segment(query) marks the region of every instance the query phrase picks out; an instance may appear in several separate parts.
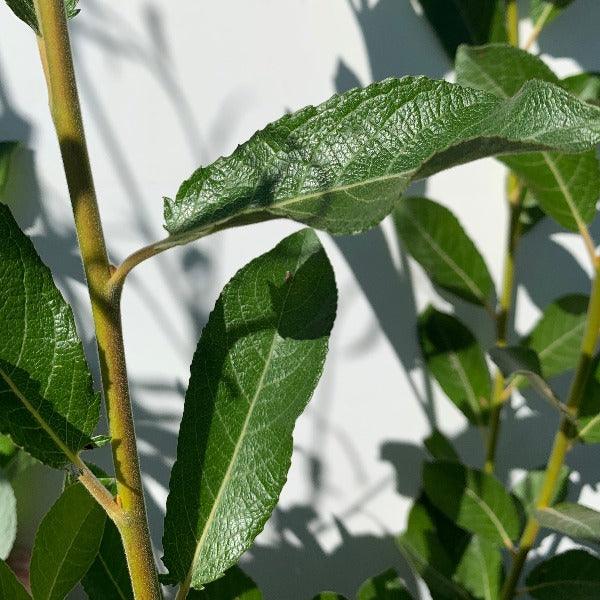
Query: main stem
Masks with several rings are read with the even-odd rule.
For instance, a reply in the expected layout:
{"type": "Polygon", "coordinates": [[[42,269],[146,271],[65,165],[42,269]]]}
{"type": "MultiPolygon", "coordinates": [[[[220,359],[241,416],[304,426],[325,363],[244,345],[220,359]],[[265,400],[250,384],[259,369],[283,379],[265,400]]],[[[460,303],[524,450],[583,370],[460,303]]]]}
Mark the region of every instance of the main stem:
{"type": "MultiPolygon", "coordinates": [[[[510,214],[509,219],[508,236],[504,264],[501,295],[499,301],[499,307],[496,319],[496,342],[498,346],[506,346],[508,323],[513,302],[514,291],[516,250],[521,232],[520,220],[524,190],[518,179],[513,173],[508,173],[507,196],[510,214]]],[[[491,408],[484,468],[486,473],[494,473],[502,408],[508,399],[504,395],[505,379],[498,368],[495,375],[491,401],[491,408]]]]}
{"type": "MultiPolygon", "coordinates": [[[[577,368],[570,390],[566,407],[572,418],[563,417],[555,437],[551,453],[547,465],[544,480],[536,504],[538,510],[543,509],[549,506],[556,491],[561,470],[566,458],[567,453],[578,436],[577,428],[572,424],[572,419],[577,417],[579,408],[591,370],[594,352],[597,345],[600,331],[600,260],[596,257],[593,286],[588,308],[586,326],[577,368]]],[[[540,527],[539,523],[535,517],[531,516],[527,523],[519,543],[519,549],[513,561],[512,567],[506,579],[502,593],[501,600],[512,600],[528,555],[536,540],[540,527]]]]}
{"type": "Polygon", "coordinates": [[[108,297],[107,290],[111,273],[94,186],[79,101],[63,0],[34,0],[39,26],[38,44],[48,86],[50,108],[60,147],[73,210],[75,224],[91,301],[113,452],[116,473],[118,502],[122,509],[122,518],[115,521],[121,535],[136,600],[159,600],[161,596],[148,528],[127,377],[120,313],[120,294],[108,297]]]}

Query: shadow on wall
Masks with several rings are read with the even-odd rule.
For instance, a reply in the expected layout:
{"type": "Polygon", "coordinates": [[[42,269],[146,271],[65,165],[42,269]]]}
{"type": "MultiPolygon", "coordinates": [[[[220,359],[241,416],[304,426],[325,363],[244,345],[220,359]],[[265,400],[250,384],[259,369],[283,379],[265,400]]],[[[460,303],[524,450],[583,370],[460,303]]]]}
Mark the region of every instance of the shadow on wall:
{"type": "MultiPolygon", "coordinates": [[[[265,600],[304,600],[321,589],[335,589],[351,597],[363,579],[394,565],[416,591],[415,582],[391,538],[372,535],[350,536],[340,521],[335,522],[341,541],[332,553],[324,553],[316,538],[322,526],[313,507],[309,505],[276,511],[271,523],[280,541],[275,547],[255,546],[244,563],[265,591],[265,600]]],[[[131,30],[105,2],[87,0],[87,18],[73,23],[74,45],[95,44],[115,63],[135,62],[147,70],[155,80],[156,89],[168,99],[193,156],[200,162],[207,157],[207,149],[225,135],[231,107],[225,106],[206,143],[201,139],[195,117],[175,77],[160,13],[150,4],[145,4],[142,34],[131,30]]],[[[400,272],[394,262],[381,229],[377,228],[361,236],[342,237],[335,240],[346,259],[406,372],[420,374],[420,357],[416,336],[416,305],[414,288],[406,256],[401,253],[400,272]]],[[[439,44],[424,20],[415,13],[409,0],[347,0],[363,35],[373,80],[414,73],[441,78],[452,68],[442,51],[426,51],[439,44]]],[[[56,226],[50,217],[35,176],[35,154],[27,148],[31,133],[29,125],[14,111],[0,68],[0,137],[24,142],[7,192],[22,227],[41,221],[44,233],[33,240],[79,315],[87,314],[87,306],[79,306],[73,289],[84,282],[73,230],[56,226]]],[[[532,301],[541,308],[561,294],[588,290],[589,278],[573,257],[550,237],[561,230],[547,218],[522,240],[518,261],[518,275],[532,301]],[[554,278],[546,277],[547,265],[552,265],[554,278]]],[[[499,453],[499,475],[506,480],[511,469],[537,467],[545,460],[557,417],[537,397],[527,395],[528,412],[523,408],[507,411],[499,453]],[[526,440],[531,451],[526,457],[518,452],[521,440],[526,440]]],[[[156,235],[147,217],[140,185],[92,83],[93,79],[83,61],[77,67],[90,121],[101,135],[121,192],[137,209],[137,237],[150,240],[156,235]]],[[[599,70],[600,42],[593,27],[600,21],[600,4],[595,0],[579,0],[542,38],[542,51],[553,56],[572,55],[587,70],[599,70]]],[[[159,286],[185,305],[192,339],[196,340],[207,316],[195,301],[202,290],[191,289],[188,281],[208,281],[212,264],[196,246],[189,247],[156,263],[161,270],[159,286]],[[180,286],[170,275],[174,267],[199,274],[180,286]]],[[[166,489],[175,452],[179,413],[159,414],[135,402],[135,413],[145,475],[166,489]]],[[[416,497],[420,483],[420,467],[425,457],[421,447],[391,440],[381,445],[380,458],[394,467],[396,492],[404,498],[416,497]]],[[[328,418],[328,394],[323,394],[318,433],[309,457],[315,499],[323,491],[321,473],[329,437],[344,446],[350,462],[356,462],[353,440],[342,438],[328,418]]],[[[164,350],[189,357],[188,340],[173,337],[170,319],[145,283],[133,275],[128,284],[154,315],[156,325],[168,331],[172,346],[164,350]]],[[[580,476],[571,493],[575,499],[583,485],[595,485],[598,479],[591,450],[578,448],[571,457],[571,465],[580,476]]],[[[185,382],[150,379],[132,383],[133,396],[184,394],[185,382]]],[[[466,463],[479,467],[481,460],[481,441],[476,431],[466,430],[452,440],[466,463]]],[[[415,386],[414,395],[432,427],[437,423],[428,377],[424,376],[424,386],[415,386]]],[[[463,303],[457,303],[457,314],[484,333],[486,346],[491,344],[491,329],[484,327],[485,317],[463,303]]],[[[340,92],[364,83],[341,58],[335,76],[335,87],[340,92]]],[[[160,499],[150,494],[148,505],[155,545],[159,548],[164,508],[160,499]]],[[[376,494],[390,483],[383,481],[349,508],[366,514],[370,494],[376,494]]],[[[86,339],[86,349],[97,373],[94,339],[86,339]]],[[[354,351],[366,352],[370,342],[366,336],[354,351]]],[[[420,182],[410,193],[425,194],[425,184],[420,182]]],[[[600,223],[596,221],[592,232],[600,240],[600,223]]]]}

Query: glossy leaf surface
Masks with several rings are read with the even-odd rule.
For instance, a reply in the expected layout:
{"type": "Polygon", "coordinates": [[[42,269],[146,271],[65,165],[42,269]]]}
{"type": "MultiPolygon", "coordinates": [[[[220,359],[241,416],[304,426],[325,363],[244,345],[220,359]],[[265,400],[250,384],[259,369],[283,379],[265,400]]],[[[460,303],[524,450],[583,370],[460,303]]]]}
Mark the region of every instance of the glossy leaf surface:
{"type": "Polygon", "coordinates": [[[86,573],[97,555],[102,539],[106,518],[105,512],[81,484],[73,484],[65,489],[57,501],[43,519],[36,534],[31,563],[30,575],[32,592],[35,600],[62,600],[86,573]]]}
{"type": "Polygon", "coordinates": [[[12,571],[4,561],[0,559],[0,598],[8,600],[31,600],[30,596],[12,571]]]}
{"type": "Polygon", "coordinates": [[[196,171],[180,188],[175,199],[165,201],[165,222],[171,238],[164,242],[165,247],[184,243],[215,230],[238,224],[279,217],[291,218],[335,234],[356,233],[372,227],[390,213],[410,182],[456,165],[495,154],[538,150],[576,152],[587,150],[600,141],[600,109],[581,102],[557,86],[538,81],[528,82],[512,99],[503,99],[488,93],[422,77],[391,79],[339,95],[316,107],[308,107],[272,123],[236,149],[232,154],[196,171]]]}
{"type": "Polygon", "coordinates": [[[452,212],[443,206],[426,198],[408,197],[402,199],[394,213],[396,229],[405,247],[424,269],[436,285],[470,302],[481,305],[490,305],[494,289],[494,284],[484,260],[474,244],[452,212]]]}
{"type": "Polygon", "coordinates": [[[63,467],[69,460],[67,454],[73,455],[90,443],[90,437],[99,419],[99,397],[93,390],[92,379],[77,332],[72,312],[55,285],[50,271],[41,261],[28,238],[21,232],[6,206],[0,204],[0,286],[3,292],[0,308],[0,390],[3,406],[0,416],[0,432],[11,434],[12,440],[42,462],[54,467],[63,467]]]}
{"type": "Polygon", "coordinates": [[[460,458],[449,439],[438,430],[434,430],[424,441],[424,445],[433,458],[439,460],[446,460],[460,462],[460,458]]]}
{"type": "Polygon", "coordinates": [[[321,374],[336,309],[337,294],[332,268],[314,232],[303,230],[285,239],[270,252],[254,260],[238,272],[223,290],[204,330],[193,360],[178,443],[177,460],[172,471],[163,539],[165,553],[164,560],[172,579],[182,582],[188,580],[195,589],[216,579],[237,561],[263,527],[277,501],[291,462],[293,425],[310,398],[321,374]]]}
{"type": "Polygon", "coordinates": [[[492,476],[479,471],[473,470],[454,462],[438,461],[424,464],[423,483],[424,490],[433,505],[459,526],[499,545],[509,545],[519,536],[520,522],[516,504],[498,480],[492,476]]]}
{"type": "Polygon", "coordinates": [[[489,372],[483,351],[470,331],[458,320],[457,318],[429,307],[418,319],[418,335],[424,359],[428,370],[438,382],[448,397],[473,424],[485,423],[488,415],[487,401],[491,392],[491,382],[489,372]]]}
{"type": "MultiPolygon", "coordinates": [[[[576,231],[579,225],[589,224],[595,215],[595,208],[600,192],[600,168],[595,150],[579,154],[569,155],[553,152],[533,153],[502,157],[502,161],[521,177],[543,210],[564,227],[576,231]]],[[[560,84],[559,80],[542,60],[525,51],[507,45],[492,45],[477,48],[461,47],[457,55],[457,81],[461,84],[493,93],[502,98],[511,98],[529,81],[535,79],[560,84]]]]}
{"type": "Polygon", "coordinates": [[[454,578],[459,583],[475,597],[484,600],[498,600],[500,596],[500,590],[502,582],[502,555],[499,549],[495,544],[484,539],[474,534],[460,560],[454,578]]]}
{"type": "Polygon", "coordinates": [[[394,569],[388,569],[380,574],[369,579],[361,585],[357,593],[356,600],[412,600],[412,597],[403,582],[394,569]]]}
{"type": "Polygon", "coordinates": [[[595,556],[583,550],[571,550],[553,557],[537,565],[528,576],[526,580],[527,590],[530,595],[537,600],[589,600],[600,596],[600,560],[595,556]]]}

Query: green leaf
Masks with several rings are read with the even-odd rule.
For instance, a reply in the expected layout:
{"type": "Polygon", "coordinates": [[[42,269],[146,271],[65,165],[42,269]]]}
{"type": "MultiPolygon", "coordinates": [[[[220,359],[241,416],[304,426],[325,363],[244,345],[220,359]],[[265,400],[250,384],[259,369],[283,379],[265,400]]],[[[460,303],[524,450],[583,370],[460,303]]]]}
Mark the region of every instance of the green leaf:
{"type": "Polygon", "coordinates": [[[536,24],[540,23],[542,27],[554,20],[558,15],[574,1],[572,0],[530,0],[530,16],[533,23],[536,24]]]}
{"type": "Polygon", "coordinates": [[[96,427],[99,416],[99,398],[92,388],[92,379],[76,329],[72,312],[55,285],[50,271],[41,261],[27,237],[20,231],[8,208],[0,204],[0,287],[3,291],[0,307],[0,339],[4,340],[0,348],[0,393],[3,398],[3,408],[0,412],[0,432],[10,434],[13,441],[41,461],[53,467],[61,468],[90,442],[90,435],[96,427]]]}
{"type": "Polygon", "coordinates": [[[460,458],[449,439],[436,429],[424,441],[425,447],[434,459],[443,460],[447,460],[456,462],[460,462],[460,458]]]}
{"type": "Polygon", "coordinates": [[[369,579],[361,585],[357,593],[357,600],[412,600],[412,597],[406,588],[403,581],[398,575],[394,569],[388,569],[380,574],[369,579]]]}
{"type": "Polygon", "coordinates": [[[541,59],[525,51],[506,44],[492,44],[478,47],[462,46],[457,51],[455,67],[457,84],[470,87],[491,93],[499,97],[508,98],[517,94],[524,84],[529,80],[536,79],[556,84],[560,83],[559,79],[541,59]]]}
{"type": "Polygon", "coordinates": [[[104,511],[81,484],[74,484],[65,489],[63,493],[42,520],[35,538],[30,569],[31,588],[35,600],[63,600],[68,593],[85,575],[98,553],[104,530],[106,515],[104,511]]]}
{"type": "Polygon", "coordinates": [[[428,370],[438,382],[448,397],[474,425],[487,422],[488,412],[487,400],[491,392],[491,382],[489,372],[483,351],[470,331],[456,318],[429,307],[418,319],[418,334],[422,352],[428,370]]]}
{"type": "Polygon", "coordinates": [[[0,598],[8,600],[32,600],[24,588],[15,575],[2,559],[0,561],[0,598]]]}
{"type": "Polygon", "coordinates": [[[263,527],[277,501],[290,464],[294,423],[309,401],[321,374],[336,310],[337,295],[333,271],[325,253],[313,231],[303,230],[284,240],[270,252],[254,260],[238,272],[223,290],[204,330],[194,357],[178,442],[177,459],[172,471],[163,542],[165,552],[164,561],[172,577],[180,582],[191,581],[192,587],[198,588],[215,579],[236,562],[263,527]]]}
{"type": "Polygon", "coordinates": [[[547,306],[538,322],[522,342],[524,346],[534,350],[538,355],[543,375],[545,379],[561,374],[575,367],[579,356],[586,319],[589,296],[573,294],[562,297],[547,306]]]}
{"type": "Polygon", "coordinates": [[[272,123],[236,149],[233,154],[195,172],[180,188],[175,199],[165,201],[165,223],[171,236],[161,244],[163,248],[185,243],[216,230],[239,224],[280,217],[290,218],[336,234],[356,233],[372,227],[390,213],[411,181],[428,176],[458,164],[499,153],[543,151],[580,152],[592,148],[600,139],[600,109],[581,102],[557,86],[538,81],[528,82],[515,97],[507,100],[479,91],[425,78],[406,77],[401,79],[390,79],[338,95],[317,107],[308,107],[272,123]]]}
{"type": "MultiPolygon", "coordinates": [[[[28,25],[37,33],[39,33],[37,18],[33,0],[6,0],[6,3],[16,16],[28,25]]],[[[78,0],[64,0],[65,8],[67,14],[67,18],[71,19],[79,13],[79,9],[77,9],[78,0]]]]}
{"type": "Polygon", "coordinates": [[[13,141],[0,142],[0,198],[4,190],[8,179],[11,160],[14,153],[19,144],[13,141]]]}
{"type": "Polygon", "coordinates": [[[312,600],[347,600],[345,596],[338,594],[334,592],[322,592],[314,596],[312,600]]]}
{"type": "Polygon", "coordinates": [[[580,439],[587,443],[600,443],[600,354],[594,358],[591,368],[591,372],[587,379],[586,386],[578,413],[579,417],[579,435],[580,439]]]}
{"type": "Polygon", "coordinates": [[[89,600],[133,600],[134,597],[125,555],[120,535],[115,525],[110,519],[106,519],[99,550],[90,567],[81,582],[89,600]]]}
{"type": "Polygon", "coordinates": [[[411,566],[424,580],[436,600],[469,600],[473,597],[463,587],[453,580],[454,575],[462,556],[470,542],[469,534],[455,525],[435,508],[426,497],[421,497],[413,506],[409,514],[407,529],[397,540],[400,549],[411,566]]]}
{"type": "Polygon", "coordinates": [[[474,244],[450,210],[430,200],[423,198],[410,197],[402,199],[394,213],[394,219],[397,231],[408,252],[415,258],[428,274],[436,285],[470,302],[484,306],[489,306],[494,292],[494,284],[484,260],[474,244]]]}
{"type": "Polygon", "coordinates": [[[17,511],[15,495],[11,483],[0,470],[0,559],[5,560],[10,553],[16,537],[17,527],[17,511]]]}
{"type": "Polygon", "coordinates": [[[559,504],[536,511],[536,516],[541,525],[559,532],[573,538],[591,542],[600,542],[600,512],[588,507],[575,503],[564,502],[559,504]]]}
{"type": "Polygon", "coordinates": [[[561,85],[571,93],[583,101],[591,104],[600,105],[600,73],[581,73],[566,78],[562,80],[561,85]]]}
{"type": "MultiPolygon", "coordinates": [[[[580,154],[568,155],[552,152],[534,153],[502,157],[504,163],[518,174],[533,194],[542,209],[564,227],[576,231],[580,225],[589,224],[594,217],[596,204],[600,190],[600,167],[595,150],[580,154]]],[[[505,45],[492,45],[477,48],[461,47],[457,53],[456,68],[457,81],[461,84],[492,93],[503,99],[513,97],[529,81],[533,79],[559,84],[559,80],[542,60],[523,50],[505,45]]]]}
{"type": "Polygon", "coordinates": [[[418,0],[425,15],[433,28],[449,57],[453,58],[458,46],[464,43],[472,45],[485,43],[489,41],[506,41],[506,30],[504,24],[504,0],[458,0],[451,2],[435,0],[418,0]]]}
{"type": "MultiPolygon", "coordinates": [[[[535,510],[535,505],[541,491],[545,477],[545,469],[538,469],[527,472],[525,476],[513,487],[512,494],[517,497],[528,515],[532,515],[535,510]]],[[[567,497],[569,482],[569,469],[564,465],[560,471],[557,488],[551,503],[552,505],[558,502],[563,502],[567,497]]]]}
{"type": "Polygon", "coordinates": [[[595,556],[583,550],[571,550],[562,554],[555,556],[536,566],[527,577],[526,581],[528,594],[537,600],[589,600],[600,596],[600,560],[595,556]]]}
{"type": "Polygon", "coordinates": [[[466,589],[475,597],[484,600],[497,600],[500,596],[503,572],[502,567],[502,555],[498,547],[491,542],[474,535],[466,549],[457,568],[454,579],[466,589]]]}
{"type": "Polygon", "coordinates": [[[227,570],[222,577],[210,583],[201,591],[193,590],[187,596],[188,600],[262,600],[263,596],[252,579],[244,573],[240,567],[234,566],[227,570]]]}
{"type": "Polygon", "coordinates": [[[519,516],[515,502],[497,479],[490,475],[466,467],[457,463],[446,461],[438,461],[424,464],[423,483],[424,490],[433,505],[459,526],[497,544],[503,544],[510,547],[519,534],[520,526],[519,516]]]}

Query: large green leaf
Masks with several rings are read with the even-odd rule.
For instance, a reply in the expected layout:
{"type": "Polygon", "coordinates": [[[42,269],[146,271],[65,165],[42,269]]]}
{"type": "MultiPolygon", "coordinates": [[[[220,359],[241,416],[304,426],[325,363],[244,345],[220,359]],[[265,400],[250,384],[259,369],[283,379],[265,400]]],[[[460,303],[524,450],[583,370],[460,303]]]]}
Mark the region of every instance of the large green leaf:
{"type": "Polygon", "coordinates": [[[588,103],[600,105],[600,73],[580,73],[563,79],[561,83],[562,87],[566,89],[581,100],[588,103]]]}
{"type": "MultiPolygon", "coordinates": [[[[566,228],[576,231],[580,225],[590,223],[595,214],[595,207],[600,191],[600,168],[595,150],[579,154],[567,155],[554,152],[531,153],[503,157],[502,161],[521,177],[543,210],[566,228]]],[[[475,48],[461,47],[457,53],[456,68],[457,81],[461,84],[495,94],[502,99],[512,97],[530,80],[535,79],[560,84],[559,80],[543,61],[527,52],[507,45],[492,45],[475,48]]]]}
{"type": "Polygon", "coordinates": [[[6,564],[3,560],[0,560],[0,598],[7,600],[32,600],[24,588],[15,575],[6,564]]]}
{"type": "Polygon", "coordinates": [[[5,560],[9,554],[15,541],[17,529],[17,511],[15,495],[11,483],[0,470],[0,559],[5,560]]]}
{"type": "Polygon", "coordinates": [[[555,556],[536,566],[526,578],[527,592],[537,600],[589,600],[600,597],[600,560],[595,556],[583,550],[571,550],[562,554],[555,556]]]}
{"type": "MultiPolygon", "coordinates": [[[[27,24],[37,33],[39,31],[36,13],[33,0],[5,0],[6,3],[16,16],[27,24]]],[[[79,0],[64,0],[65,8],[68,19],[72,18],[78,14],[79,10],[77,6],[79,0]]]]}
{"type": "Polygon", "coordinates": [[[469,600],[473,597],[467,590],[454,580],[455,573],[462,557],[470,542],[470,535],[458,527],[435,508],[425,496],[415,502],[409,514],[407,529],[397,540],[400,550],[414,570],[423,578],[435,600],[469,600]]]}
{"type": "Polygon", "coordinates": [[[589,297],[578,294],[573,294],[562,297],[547,306],[538,322],[522,342],[523,345],[535,351],[539,358],[543,375],[545,379],[558,375],[575,367],[580,353],[583,334],[585,326],[589,297]]]}
{"type": "Polygon", "coordinates": [[[474,534],[462,556],[455,573],[454,579],[472,594],[476,598],[484,600],[497,600],[500,596],[503,572],[502,567],[502,554],[496,545],[474,534]]]}
{"type": "Polygon", "coordinates": [[[244,573],[237,565],[227,570],[224,576],[206,585],[203,590],[193,590],[187,595],[188,600],[262,600],[263,596],[252,579],[244,573]]]}
{"type": "Polygon", "coordinates": [[[460,458],[458,454],[449,439],[436,429],[426,438],[424,440],[424,445],[430,454],[434,459],[460,462],[460,458]]]}
{"type": "Polygon", "coordinates": [[[8,179],[11,160],[13,153],[18,146],[18,142],[6,141],[0,143],[0,200],[8,179]]]}
{"type": "Polygon", "coordinates": [[[99,550],[90,567],[81,582],[89,600],[133,600],[134,598],[125,555],[120,535],[115,525],[110,519],[106,519],[105,525],[99,550]]]}
{"type": "Polygon", "coordinates": [[[492,41],[506,41],[506,29],[504,23],[504,0],[459,0],[451,1],[429,0],[419,0],[424,13],[437,35],[449,57],[453,58],[458,46],[463,43],[472,45],[486,43],[492,41]]]}
{"type": "Polygon", "coordinates": [[[519,514],[515,502],[497,479],[490,475],[466,467],[458,463],[447,461],[437,461],[425,464],[423,474],[423,484],[424,490],[433,505],[459,526],[497,544],[510,546],[519,534],[520,526],[519,514]]]}
{"type": "Polygon", "coordinates": [[[418,334],[423,356],[428,370],[436,379],[448,397],[473,424],[484,424],[488,419],[488,401],[491,391],[491,382],[489,372],[483,351],[470,331],[457,318],[429,307],[418,319],[418,334]]]}
{"type": "Polygon", "coordinates": [[[357,233],[375,225],[392,210],[410,182],[456,165],[489,155],[540,150],[570,152],[582,152],[600,142],[600,109],[581,102],[557,86],[539,81],[528,82],[512,99],[502,99],[492,94],[422,77],[406,77],[401,79],[390,79],[338,95],[317,107],[308,107],[272,123],[236,149],[233,154],[195,172],[180,188],[175,199],[165,201],[165,223],[171,236],[161,247],[182,244],[221,228],[270,218],[287,217],[338,234],[357,233]]]}
{"type": "Polygon", "coordinates": [[[380,574],[369,579],[361,585],[357,593],[357,600],[412,600],[412,597],[403,582],[394,569],[388,569],[380,574]]]}
{"type": "MultiPolygon", "coordinates": [[[[535,510],[535,504],[541,491],[546,472],[545,468],[530,471],[525,474],[524,477],[515,484],[512,490],[513,495],[517,497],[528,515],[532,515],[535,510]]],[[[560,471],[557,487],[551,505],[565,500],[567,496],[569,483],[569,469],[564,465],[560,471]]]]}
{"type": "Polygon", "coordinates": [[[557,531],[573,538],[594,542],[600,542],[600,512],[588,507],[575,503],[564,502],[559,504],[536,511],[536,516],[541,525],[557,531]]]}
{"type": "Polygon", "coordinates": [[[90,443],[90,435],[96,426],[99,416],[99,398],[93,389],[91,376],[76,329],[72,312],[55,285],[50,271],[41,261],[27,237],[21,232],[7,207],[0,204],[0,287],[3,293],[0,308],[0,390],[3,404],[0,413],[0,431],[11,435],[13,441],[43,462],[54,467],[63,467],[71,457],[90,443]]]}
{"type": "Polygon", "coordinates": [[[398,233],[408,251],[422,266],[436,285],[470,302],[485,306],[491,306],[494,284],[484,260],[474,244],[450,210],[426,198],[408,197],[402,199],[394,213],[394,219],[398,233]]]}
{"type": "Polygon", "coordinates": [[[177,457],[171,476],[164,535],[164,560],[173,581],[190,582],[197,589],[215,579],[236,562],[261,530],[274,507],[286,478],[292,451],[292,433],[296,419],[304,409],[320,377],[336,310],[336,288],[332,268],[313,230],[302,230],[284,240],[270,252],[254,260],[238,272],[223,290],[204,330],[194,357],[178,442],[177,457]]]}
{"type": "Polygon", "coordinates": [[[35,600],[63,600],[68,593],[81,579],[86,573],[97,555],[102,539],[106,518],[105,512],[81,484],[73,484],[65,489],[63,493],[45,516],[40,525],[35,539],[30,568],[31,589],[35,600]]]}

